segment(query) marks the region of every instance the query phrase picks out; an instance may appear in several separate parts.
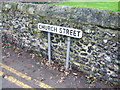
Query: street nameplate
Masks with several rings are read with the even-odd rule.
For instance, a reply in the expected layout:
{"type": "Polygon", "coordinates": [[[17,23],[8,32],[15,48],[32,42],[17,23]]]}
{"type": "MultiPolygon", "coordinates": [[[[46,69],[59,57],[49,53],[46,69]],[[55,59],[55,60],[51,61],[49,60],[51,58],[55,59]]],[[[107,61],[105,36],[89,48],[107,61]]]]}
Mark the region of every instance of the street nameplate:
{"type": "Polygon", "coordinates": [[[58,34],[63,35],[70,36],[68,37],[81,38],[82,36],[82,31],[77,29],[64,27],[60,26],[51,25],[47,24],[38,23],[38,30],[49,32],[58,34]]]}

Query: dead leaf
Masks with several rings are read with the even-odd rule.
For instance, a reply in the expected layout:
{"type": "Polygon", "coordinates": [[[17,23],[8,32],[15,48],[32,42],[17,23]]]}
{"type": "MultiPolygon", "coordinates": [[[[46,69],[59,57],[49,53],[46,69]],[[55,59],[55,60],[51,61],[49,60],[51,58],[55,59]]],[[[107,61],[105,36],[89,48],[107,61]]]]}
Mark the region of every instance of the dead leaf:
{"type": "Polygon", "coordinates": [[[43,78],[39,81],[44,81],[46,79],[43,78]]]}
{"type": "Polygon", "coordinates": [[[4,48],[3,52],[7,51],[5,50],[4,48]]]}
{"type": "Polygon", "coordinates": [[[78,76],[78,74],[77,73],[73,73],[73,75],[78,76]]]}
{"type": "Polygon", "coordinates": [[[57,81],[60,83],[61,83],[64,81],[62,80],[57,81]]]}
{"type": "Polygon", "coordinates": [[[59,79],[64,80],[65,80],[65,77],[62,77],[59,79]]]}
{"type": "Polygon", "coordinates": [[[30,58],[34,59],[35,55],[36,54],[32,54],[32,57],[30,58]]]}
{"type": "Polygon", "coordinates": [[[46,62],[46,65],[49,66],[49,62],[46,62]]]}
{"type": "Polygon", "coordinates": [[[87,88],[92,88],[90,86],[87,88]]]}
{"type": "Polygon", "coordinates": [[[78,77],[76,76],[72,79],[75,81],[78,77]]]}
{"type": "Polygon", "coordinates": [[[57,67],[53,67],[53,70],[57,69],[55,68],[57,67]]]}
{"type": "Polygon", "coordinates": [[[61,66],[59,71],[61,72],[65,71],[65,67],[63,66],[61,66]]]}
{"type": "Polygon", "coordinates": [[[34,67],[34,65],[31,66],[34,67]]]}
{"type": "Polygon", "coordinates": [[[21,57],[19,56],[23,54],[22,53],[18,53],[18,57],[21,57]]]}
{"type": "Polygon", "coordinates": [[[52,75],[50,78],[51,79],[53,79],[52,75]]]}
{"type": "Polygon", "coordinates": [[[60,74],[55,75],[58,77],[59,75],[60,74]]]}
{"type": "Polygon", "coordinates": [[[10,53],[9,52],[5,53],[8,55],[6,56],[7,58],[10,57],[10,53]]]}
{"type": "Polygon", "coordinates": [[[95,84],[90,84],[90,87],[95,87],[95,84]]]}
{"type": "Polygon", "coordinates": [[[20,49],[18,47],[15,49],[15,53],[19,52],[20,49]]]}
{"type": "Polygon", "coordinates": [[[66,76],[70,74],[70,72],[65,72],[67,71],[64,72],[66,76]]]}
{"type": "Polygon", "coordinates": [[[39,62],[36,63],[37,65],[41,63],[39,62]]]}
{"type": "Polygon", "coordinates": [[[2,56],[2,60],[3,59],[7,58],[7,56],[2,56]]]}
{"type": "Polygon", "coordinates": [[[65,79],[65,77],[61,77],[58,81],[58,83],[62,83],[65,79]]]}
{"type": "Polygon", "coordinates": [[[44,65],[43,61],[42,63],[41,61],[41,65],[44,65]]]}
{"type": "Polygon", "coordinates": [[[57,68],[56,66],[56,70],[59,70],[58,66],[57,68]]]}

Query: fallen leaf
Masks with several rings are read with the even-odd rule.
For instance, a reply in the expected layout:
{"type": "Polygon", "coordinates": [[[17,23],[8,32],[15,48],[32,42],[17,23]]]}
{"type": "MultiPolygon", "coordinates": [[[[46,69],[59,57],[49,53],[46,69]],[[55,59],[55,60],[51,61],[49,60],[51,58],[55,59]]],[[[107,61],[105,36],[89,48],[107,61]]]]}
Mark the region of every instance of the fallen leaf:
{"type": "Polygon", "coordinates": [[[65,79],[65,77],[61,77],[58,81],[58,83],[62,83],[65,79]]]}
{"type": "Polygon", "coordinates": [[[55,75],[58,77],[59,75],[60,74],[55,75]]]}
{"type": "Polygon", "coordinates": [[[57,81],[60,83],[61,83],[64,81],[62,80],[57,81]]]}
{"type": "Polygon", "coordinates": [[[34,65],[31,66],[34,67],[34,65]]]}
{"type": "Polygon", "coordinates": [[[58,66],[57,68],[56,66],[56,70],[59,70],[58,66]]]}
{"type": "Polygon", "coordinates": [[[75,81],[78,77],[76,76],[72,79],[75,81]]]}
{"type": "Polygon", "coordinates": [[[46,79],[43,78],[39,81],[44,81],[46,79]]]}
{"type": "Polygon", "coordinates": [[[90,87],[95,87],[95,84],[90,84],[90,87]]]}
{"type": "Polygon", "coordinates": [[[63,66],[61,66],[59,71],[61,72],[65,71],[65,67],[63,66]]]}
{"type": "Polygon", "coordinates": [[[46,62],[46,65],[49,66],[50,65],[49,62],[46,62]]]}
{"type": "Polygon", "coordinates": [[[21,57],[19,56],[23,54],[22,53],[18,53],[18,57],[21,57]]]}
{"type": "Polygon", "coordinates": [[[57,69],[55,68],[57,67],[53,67],[53,70],[57,69]]]}
{"type": "Polygon", "coordinates": [[[2,60],[3,59],[7,58],[7,56],[2,56],[2,60]]]}
{"type": "Polygon", "coordinates": [[[77,73],[73,73],[73,75],[78,76],[78,74],[77,73]]]}
{"type": "Polygon", "coordinates": [[[50,78],[51,79],[53,79],[52,75],[50,78]]]}
{"type": "Polygon", "coordinates": [[[7,54],[7,58],[10,57],[10,53],[9,52],[5,53],[7,54]]]}
{"type": "Polygon", "coordinates": [[[65,77],[62,77],[59,79],[64,80],[65,80],[65,77]]]}
{"type": "Polygon", "coordinates": [[[71,73],[64,71],[66,72],[64,72],[66,76],[70,74],[71,73]]]}
{"type": "Polygon", "coordinates": [[[20,49],[18,47],[15,49],[15,53],[17,53],[20,49]]]}
{"type": "Polygon", "coordinates": [[[44,65],[43,61],[42,63],[41,61],[41,65],[44,65]]]}
{"type": "Polygon", "coordinates": [[[35,56],[35,54],[32,54],[32,60],[35,56]]]}
{"type": "Polygon", "coordinates": [[[90,86],[87,88],[92,88],[90,86]]]}
{"type": "Polygon", "coordinates": [[[41,63],[39,62],[36,63],[37,65],[41,63]]]}

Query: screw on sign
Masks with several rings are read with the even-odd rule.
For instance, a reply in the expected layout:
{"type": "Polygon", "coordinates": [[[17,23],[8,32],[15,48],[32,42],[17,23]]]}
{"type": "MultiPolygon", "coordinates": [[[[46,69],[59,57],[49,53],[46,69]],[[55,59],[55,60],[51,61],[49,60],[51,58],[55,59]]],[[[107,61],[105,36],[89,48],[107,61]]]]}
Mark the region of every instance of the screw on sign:
{"type": "Polygon", "coordinates": [[[70,45],[70,37],[77,38],[81,38],[82,36],[82,31],[77,29],[65,27],[58,26],[46,24],[38,23],[38,30],[48,32],[48,55],[49,65],[51,61],[51,53],[50,40],[51,40],[50,37],[50,33],[54,33],[67,36],[67,41],[68,39],[67,43],[67,47],[66,60],[66,71],[68,71],[69,65],[69,59],[70,45]]]}

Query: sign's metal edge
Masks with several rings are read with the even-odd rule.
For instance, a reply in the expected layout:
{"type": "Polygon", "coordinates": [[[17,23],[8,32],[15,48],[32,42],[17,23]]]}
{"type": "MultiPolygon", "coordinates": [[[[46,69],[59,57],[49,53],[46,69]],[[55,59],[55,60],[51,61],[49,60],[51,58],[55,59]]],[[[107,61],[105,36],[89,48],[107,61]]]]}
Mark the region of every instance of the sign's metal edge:
{"type": "Polygon", "coordinates": [[[57,34],[62,35],[63,35],[75,38],[81,38],[82,36],[82,30],[72,28],[59,26],[46,24],[40,23],[38,23],[38,30],[44,31],[57,34]],[[79,37],[75,36],[67,35],[68,34],[63,34],[55,32],[42,29],[39,28],[39,25],[48,25],[54,27],[61,28],[65,28],[71,30],[69,29],[73,30],[80,31],[80,33],[79,37]]]}

